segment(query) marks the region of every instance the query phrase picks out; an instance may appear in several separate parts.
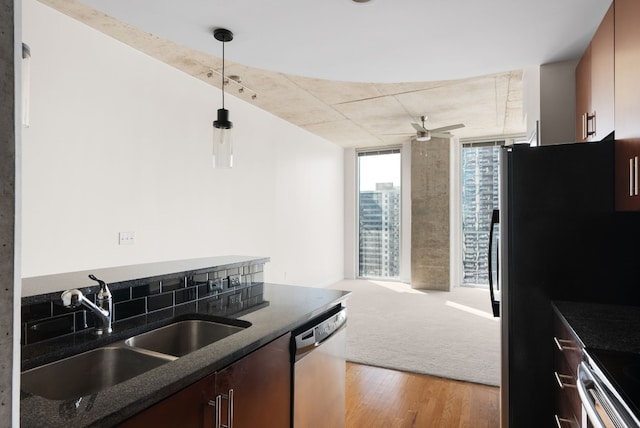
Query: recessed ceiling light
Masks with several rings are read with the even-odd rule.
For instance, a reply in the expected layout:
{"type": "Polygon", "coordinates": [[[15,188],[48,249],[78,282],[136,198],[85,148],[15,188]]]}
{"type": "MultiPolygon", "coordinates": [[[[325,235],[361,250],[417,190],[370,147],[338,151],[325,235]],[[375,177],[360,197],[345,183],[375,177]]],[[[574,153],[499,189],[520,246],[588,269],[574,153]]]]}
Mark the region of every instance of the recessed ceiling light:
{"type": "Polygon", "coordinates": [[[371,0],[352,0],[353,2],[360,3],[366,3],[370,1],[371,0]]]}

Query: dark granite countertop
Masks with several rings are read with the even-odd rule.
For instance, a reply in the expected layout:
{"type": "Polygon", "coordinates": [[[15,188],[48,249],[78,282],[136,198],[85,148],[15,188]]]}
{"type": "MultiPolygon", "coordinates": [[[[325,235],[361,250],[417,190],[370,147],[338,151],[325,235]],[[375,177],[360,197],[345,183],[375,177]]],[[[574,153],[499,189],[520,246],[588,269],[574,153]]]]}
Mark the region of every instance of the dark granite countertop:
{"type": "Polygon", "coordinates": [[[583,343],[586,348],[591,348],[627,352],[640,353],[640,307],[632,306],[558,301],[554,305],[583,343]]]}
{"type": "MultiPolygon", "coordinates": [[[[243,308],[235,314],[220,313],[216,306],[205,301],[199,302],[190,310],[202,316],[222,316],[250,322],[250,327],[173,361],[93,395],[70,401],[51,400],[21,392],[21,427],[84,427],[88,426],[105,427],[113,426],[211,373],[228,365],[347,299],[350,292],[328,289],[272,284],[257,284],[246,288],[249,293],[254,286],[262,295],[262,299],[252,307],[243,308]]],[[[115,334],[99,342],[87,333],[79,333],[23,349],[23,366],[42,364],[47,355],[56,354],[56,359],[69,352],[78,353],[158,326],[166,322],[167,317],[162,319],[146,315],[114,325],[115,334]]],[[[188,313],[183,310],[181,314],[173,313],[174,317],[188,313]]]]}

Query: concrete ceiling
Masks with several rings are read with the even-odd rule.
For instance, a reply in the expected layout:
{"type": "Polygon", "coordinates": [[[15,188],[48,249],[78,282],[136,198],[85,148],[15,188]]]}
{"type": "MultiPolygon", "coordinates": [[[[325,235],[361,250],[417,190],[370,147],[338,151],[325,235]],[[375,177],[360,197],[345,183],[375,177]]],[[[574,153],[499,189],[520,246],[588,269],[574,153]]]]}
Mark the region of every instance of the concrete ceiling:
{"type": "Polygon", "coordinates": [[[241,84],[231,81],[225,87],[226,91],[313,133],[344,147],[381,146],[405,142],[415,133],[411,125],[423,115],[428,116],[426,127],[431,129],[462,122],[466,126],[451,133],[461,138],[479,138],[525,133],[522,104],[522,69],[546,63],[577,58],[583,51],[610,3],[606,0],[495,0],[479,2],[475,0],[441,1],[412,0],[396,1],[372,0],[368,3],[356,3],[350,0],[327,0],[316,2],[297,0],[260,1],[254,0],[185,0],[170,2],[146,0],[40,0],[46,4],[127,44],[212,85],[220,87],[221,44],[212,37],[213,27],[226,27],[234,32],[234,40],[226,45],[225,74],[241,76],[241,84]]]}

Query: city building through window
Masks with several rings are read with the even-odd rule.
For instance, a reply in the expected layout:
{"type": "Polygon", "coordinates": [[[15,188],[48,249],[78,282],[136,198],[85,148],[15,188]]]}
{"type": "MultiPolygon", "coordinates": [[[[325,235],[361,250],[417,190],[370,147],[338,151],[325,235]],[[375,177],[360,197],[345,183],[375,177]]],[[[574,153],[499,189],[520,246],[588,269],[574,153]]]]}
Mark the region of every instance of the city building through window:
{"type": "Polygon", "coordinates": [[[488,244],[492,211],[499,208],[499,146],[504,144],[504,141],[494,141],[490,142],[464,144],[462,150],[462,221],[463,243],[463,285],[474,286],[488,286],[488,244]]]}
{"type": "Polygon", "coordinates": [[[401,168],[400,148],[386,150],[358,152],[358,207],[359,277],[397,278],[400,274],[400,230],[401,182],[400,184],[401,168]]]}

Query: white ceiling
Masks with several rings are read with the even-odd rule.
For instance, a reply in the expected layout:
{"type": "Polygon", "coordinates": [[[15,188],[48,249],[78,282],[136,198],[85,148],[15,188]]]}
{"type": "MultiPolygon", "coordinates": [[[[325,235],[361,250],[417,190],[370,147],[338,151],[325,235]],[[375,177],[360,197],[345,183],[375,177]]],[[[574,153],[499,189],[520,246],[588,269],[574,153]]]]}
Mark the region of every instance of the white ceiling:
{"type": "Polygon", "coordinates": [[[141,29],[184,46],[217,56],[221,53],[221,44],[212,38],[212,28],[226,27],[236,35],[224,55],[231,61],[257,68],[301,76],[343,81],[387,83],[446,80],[472,77],[579,57],[611,1],[602,0],[372,0],[366,4],[347,0],[190,0],[170,1],[148,0],[81,0],[85,4],[141,29]]]}
{"type": "Polygon", "coordinates": [[[207,77],[208,70],[220,70],[222,44],[213,38],[212,28],[223,27],[234,32],[234,40],[226,45],[226,75],[236,74],[242,76],[242,83],[259,94],[255,100],[249,96],[254,92],[236,93],[233,81],[226,88],[234,95],[344,147],[379,146],[404,142],[415,132],[411,126],[422,115],[428,115],[427,129],[462,122],[467,127],[451,132],[462,139],[525,133],[522,106],[522,69],[546,63],[579,58],[610,4],[610,0],[373,0],[368,3],[356,3],[351,0],[173,0],[40,0],[45,3],[185,72],[220,88],[219,76],[207,77]]]}

